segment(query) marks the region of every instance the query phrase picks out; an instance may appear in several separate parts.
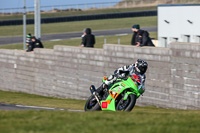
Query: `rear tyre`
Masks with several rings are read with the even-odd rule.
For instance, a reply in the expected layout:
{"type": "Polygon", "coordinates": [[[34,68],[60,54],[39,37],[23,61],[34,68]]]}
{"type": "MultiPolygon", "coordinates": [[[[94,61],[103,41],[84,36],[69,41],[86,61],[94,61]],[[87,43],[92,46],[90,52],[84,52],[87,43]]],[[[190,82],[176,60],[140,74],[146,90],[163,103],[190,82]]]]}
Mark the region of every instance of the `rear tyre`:
{"type": "Polygon", "coordinates": [[[136,95],[132,94],[128,95],[128,97],[126,101],[125,99],[124,101],[123,96],[117,104],[116,109],[118,111],[130,111],[134,108],[136,101],[136,95]]]}
{"type": "Polygon", "coordinates": [[[88,99],[85,105],[85,111],[97,111],[101,110],[101,108],[98,103],[95,97],[93,96],[95,95],[91,95],[88,99]]]}

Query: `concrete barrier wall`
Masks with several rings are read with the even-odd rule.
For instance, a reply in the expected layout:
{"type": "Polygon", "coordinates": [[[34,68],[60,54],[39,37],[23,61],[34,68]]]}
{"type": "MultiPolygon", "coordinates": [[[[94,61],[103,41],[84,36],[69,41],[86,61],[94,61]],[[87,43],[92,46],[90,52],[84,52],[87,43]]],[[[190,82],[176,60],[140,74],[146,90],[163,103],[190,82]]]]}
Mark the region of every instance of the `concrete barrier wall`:
{"type": "Polygon", "coordinates": [[[178,44],[180,43],[175,43],[170,45],[171,51],[172,51],[171,62],[171,79],[173,82],[172,87],[170,90],[170,100],[173,101],[174,105],[178,104],[184,107],[186,104],[187,108],[192,109],[196,109],[196,108],[200,109],[200,44],[194,44],[190,45],[189,43],[184,43],[178,44]]]}
{"type": "Polygon", "coordinates": [[[102,76],[113,74],[114,70],[121,66],[134,63],[139,58],[147,60],[149,64],[149,68],[147,72],[146,89],[144,95],[139,98],[137,102],[138,105],[151,105],[168,108],[187,109],[200,109],[200,72],[199,68],[200,62],[200,44],[174,43],[168,48],[135,47],[132,46],[116,45],[109,44],[105,45],[103,49],[97,49],[63,46],[55,46],[53,50],[49,49],[35,49],[35,53],[27,53],[17,50],[0,50],[0,88],[1,90],[22,92],[47,96],[52,96],[65,98],[82,99],[86,99],[90,95],[89,87],[92,83],[97,87],[101,85],[102,76]]]}

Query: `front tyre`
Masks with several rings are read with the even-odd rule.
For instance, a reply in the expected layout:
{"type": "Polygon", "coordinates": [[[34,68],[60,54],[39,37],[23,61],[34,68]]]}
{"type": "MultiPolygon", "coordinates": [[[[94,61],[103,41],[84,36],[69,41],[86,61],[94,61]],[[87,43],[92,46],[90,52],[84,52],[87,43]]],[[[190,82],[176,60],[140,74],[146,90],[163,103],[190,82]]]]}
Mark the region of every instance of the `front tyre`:
{"type": "Polygon", "coordinates": [[[98,103],[95,97],[93,96],[95,95],[91,95],[88,99],[85,105],[85,111],[96,111],[101,110],[101,108],[98,103]]]}
{"type": "Polygon", "coordinates": [[[124,101],[123,96],[117,104],[116,109],[118,111],[130,111],[134,108],[136,101],[136,95],[132,94],[128,95],[128,97],[126,101],[125,99],[124,101]]]}

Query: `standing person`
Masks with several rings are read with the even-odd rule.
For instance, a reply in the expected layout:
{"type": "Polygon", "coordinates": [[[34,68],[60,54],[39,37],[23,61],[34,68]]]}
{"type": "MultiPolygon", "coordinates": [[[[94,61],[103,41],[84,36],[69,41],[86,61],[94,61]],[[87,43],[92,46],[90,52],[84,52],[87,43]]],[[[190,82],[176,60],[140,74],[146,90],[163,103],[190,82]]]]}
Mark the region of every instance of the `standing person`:
{"type": "Polygon", "coordinates": [[[42,42],[39,40],[35,38],[37,37],[33,36],[32,35],[32,40],[31,38],[34,48],[44,48],[42,42]]]}
{"type": "Polygon", "coordinates": [[[91,35],[92,32],[90,28],[86,28],[85,33],[87,34],[83,37],[82,41],[83,39],[82,43],[84,46],[85,47],[92,47],[93,49],[95,42],[95,37],[92,33],[91,35]]]}
{"type": "Polygon", "coordinates": [[[151,46],[155,47],[155,46],[152,42],[150,36],[149,38],[149,33],[147,31],[143,30],[141,30],[139,25],[133,25],[132,28],[133,33],[134,31],[131,43],[132,45],[141,46],[151,46]]]}

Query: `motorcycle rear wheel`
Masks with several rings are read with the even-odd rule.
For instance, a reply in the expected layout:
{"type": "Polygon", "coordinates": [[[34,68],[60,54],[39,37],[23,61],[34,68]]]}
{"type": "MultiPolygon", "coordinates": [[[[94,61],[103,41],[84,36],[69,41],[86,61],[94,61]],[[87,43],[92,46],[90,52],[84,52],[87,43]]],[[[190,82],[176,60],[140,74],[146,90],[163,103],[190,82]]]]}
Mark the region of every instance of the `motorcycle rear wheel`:
{"type": "Polygon", "coordinates": [[[88,99],[85,105],[85,111],[97,111],[101,110],[101,108],[94,96],[95,95],[91,95],[88,99]]]}
{"type": "Polygon", "coordinates": [[[128,100],[124,100],[123,98],[123,96],[117,104],[116,109],[118,111],[130,111],[134,108],[136,101],[136,95],[132,94],[130,94],[127,99],[128,100]]]}

